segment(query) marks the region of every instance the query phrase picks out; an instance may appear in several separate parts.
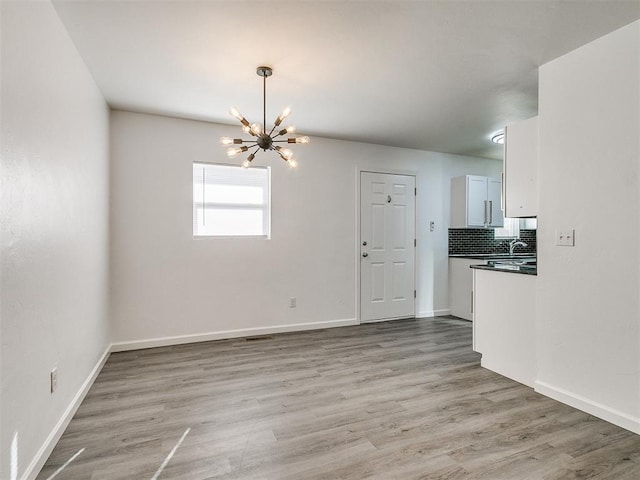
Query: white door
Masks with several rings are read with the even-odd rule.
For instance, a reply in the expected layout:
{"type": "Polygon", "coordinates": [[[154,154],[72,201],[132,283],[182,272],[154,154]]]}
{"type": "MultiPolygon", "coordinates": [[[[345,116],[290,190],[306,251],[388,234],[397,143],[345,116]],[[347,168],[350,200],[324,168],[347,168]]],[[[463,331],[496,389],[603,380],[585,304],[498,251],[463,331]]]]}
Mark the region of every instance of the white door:
{"type": "Polygon", "coordinates": [[[361,172],[360,224],[361,300],[361,322],[410,317],[415,317],[415,176],[361,172]]]}

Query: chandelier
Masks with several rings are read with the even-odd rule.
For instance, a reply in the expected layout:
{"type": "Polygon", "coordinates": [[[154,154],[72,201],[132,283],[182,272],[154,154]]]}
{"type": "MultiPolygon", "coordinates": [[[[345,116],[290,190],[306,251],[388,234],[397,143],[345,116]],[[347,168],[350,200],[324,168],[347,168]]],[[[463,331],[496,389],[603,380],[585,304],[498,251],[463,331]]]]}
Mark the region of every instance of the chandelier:
{"type": "Polygon", "coordinates": [[[230,114],[242,124],[242,130],[254,138],[248,139],[221,137],[221,143],[226,146],[235,145],[227,149],[227,155],[231,158],[235,157],[242,153],[253,150],[243,162],[241,167],[248,168],[259,150],[268,151],[275,151],[292,168],[296,167],[297,163],[293,156],[293,152],[289,149],[276,144],[280,143],[293,144],[309,144],[309,136],[282,138],[284,135],[291,134],[295,131],[295,126],[290,126],[279,129],[284,119],[291,115],[291,109],[288,107],[277,117],[271,130],[267,133],[266,116],[266,79],[273,74],[272,67],[264,66],[259,66],[256,71],[257,75],[263,77],[263,124],[255,123],[250,124],[242,114],[235,108],[230,108],[230,114]]]}

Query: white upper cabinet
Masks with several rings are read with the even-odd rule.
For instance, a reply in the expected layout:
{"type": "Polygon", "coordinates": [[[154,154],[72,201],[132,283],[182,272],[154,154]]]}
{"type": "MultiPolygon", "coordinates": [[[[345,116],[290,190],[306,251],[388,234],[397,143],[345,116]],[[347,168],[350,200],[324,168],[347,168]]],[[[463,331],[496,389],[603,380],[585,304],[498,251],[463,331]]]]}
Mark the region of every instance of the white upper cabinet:
{"type": "Polygon", "coordinates": [[[466,181],[466,224],[463,225],[464,221],[461,217],[460,226],[480,227],[484,227],[487,220],[487,207],[486,203],[487,199],[487,177],[467,176],[466,181]]]}
{"type": "Polygon", "coordinates": [[[520,218],[537,216],[538,208],[537,168],[538,162],[538,116],[529,119],[508,125],[505,129],[504,158],[503,170],[504,174],[504,213],[506,217],[520,218]]]}
{"type": "Polygon", "coordinates": [[[451,178],[451,217],[450,228],[480,227],[495,228],[503,227],[504,221],[501,209],[501,181],[497,179],[473,175],[451,178]]]}

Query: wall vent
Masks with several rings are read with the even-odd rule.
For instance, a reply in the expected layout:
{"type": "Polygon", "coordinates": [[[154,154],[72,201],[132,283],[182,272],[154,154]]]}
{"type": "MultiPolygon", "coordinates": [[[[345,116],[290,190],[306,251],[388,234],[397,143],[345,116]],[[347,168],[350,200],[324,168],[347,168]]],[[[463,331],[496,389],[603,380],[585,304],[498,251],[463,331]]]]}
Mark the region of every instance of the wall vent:
{"type": "Polygon", "coordinates": [[[249,342],[266,340],[270,340],[274,338],[273,337],[272,335],[263,335],[259,336],[256,336],[244,337],[244,341],[249,342]]]}

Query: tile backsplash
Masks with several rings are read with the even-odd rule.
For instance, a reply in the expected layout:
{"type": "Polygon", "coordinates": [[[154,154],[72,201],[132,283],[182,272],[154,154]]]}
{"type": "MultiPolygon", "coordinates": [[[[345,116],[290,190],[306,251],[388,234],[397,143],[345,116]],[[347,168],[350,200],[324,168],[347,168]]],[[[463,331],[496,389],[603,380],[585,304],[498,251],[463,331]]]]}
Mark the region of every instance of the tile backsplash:
{"type": "MultiPolygon", "coordinates": [[[[508,252],[509,239],[494,239],[494,230],[479,228],[450,228],[448,235],[448,246],[449,254],[480,254],[503,253],[508,252]]],[[[516,247],[516,253],[536,253],[536,229],[520,229],[520,240],[528,244],[528,247],[516,247]]]]}

